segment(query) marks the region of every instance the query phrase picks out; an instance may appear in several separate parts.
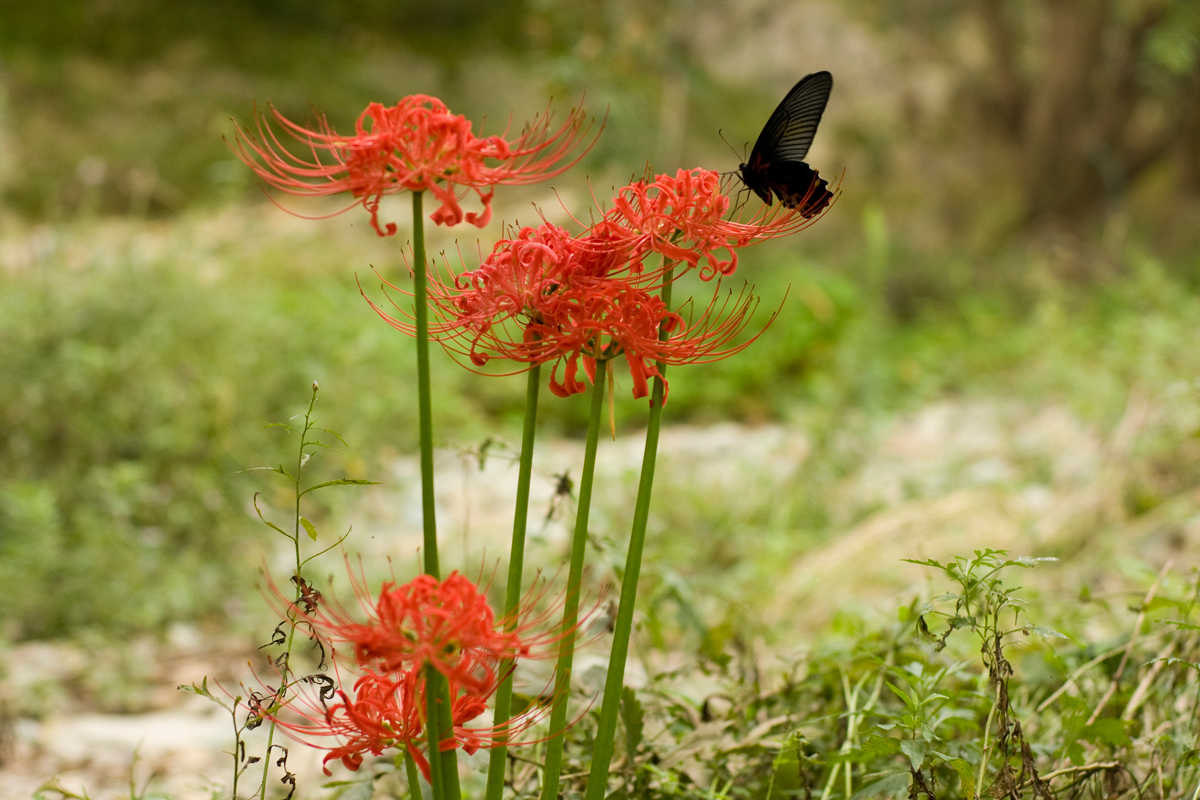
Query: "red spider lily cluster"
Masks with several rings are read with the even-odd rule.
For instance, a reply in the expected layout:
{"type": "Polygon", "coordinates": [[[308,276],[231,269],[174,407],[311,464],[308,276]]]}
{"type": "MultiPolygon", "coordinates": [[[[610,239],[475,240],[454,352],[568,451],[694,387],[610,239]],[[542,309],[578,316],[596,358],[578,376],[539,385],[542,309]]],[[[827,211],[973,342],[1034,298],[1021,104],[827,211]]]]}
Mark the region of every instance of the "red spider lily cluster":
{"type": "Polygon", "coordinates": [[[594,138],[583,147],[590,125],[580,109],[573,109],[559,128],[552,130],[548,113],[538,118],[513,142],[500,135],[476,137],[467,118],[451,113],[442,101],[424,94],[405,97],[392,108],[372,102],[358,118],[353,136],[338,135],[322,117],[315,131],[291,121],[272,107],[270,116],[304,152],[298,156],[280,139],[266,114],[256,114],[257,135],[240,128],[232,146],[236,154],[269,186],[291,195],[320,196],[347,192],[358,200],[351,206],[361,204],[368,210],[373,227],[380,236],[393,235],[397,229],[393,222],[381,228],[377,214],[382,196],[403,191],[430,191],[442,205],[429,217],[437,224],[454,225],[464,221],[482,228],[491,219],[492,186],[536,183],[565,171],[588,151],[594,138]],[[472,191],[478,196],[483,211],[464,213],[459,200],[472,191]]]}
{"type": "MultiPolygon", "coordinates": [[[[764,208],[746,220],[722,189],[722,175],[699,168],[632,181],[594,214],[591,226],[571,217],[580,234],[550,222],[512,230],[474,269],[427,274],[420,195],[428,190],[440,203],[430,216],[436,224],[486,226],[496,185],[540,182],[573,166],[590,148],[588,119],[575,109],[557,129],[544,114],[512,141],[506,135],[476,136],[469,121],[432,96],[414,95],[390,107],[373,102],[359,115],[353,135],[338,135],[322,118],[314,130],[291,121],[274,109],[256,116],[251,130],[239,129],[231,146],[269,188],[300,197],[348,193],[355,200],[335,214],[361,204],[380,237],[396,234],[396,224],[380,224],[380,205],[385,194],[414,192],[414,309],[393,314],[370,304],[391,326],[419,337],[418,384],[426,553],[436,556],[427,340],[434,338],[476,370],[493,369],[495,360],[511,360],[519,371],[549,363],[549,389],[560,398],[583,392],[624,356],[637,398],[650,396],[650,378],[657,378],[655,397],[667,398],[666,366],[715,361],[745,349],[758,336],[742,337],[759,303],[749,287],[735,293],[721,287],[737,271],[739,248],[795,232],[815,222],[817,211],[811,202],[764,208]],[[694,277],[712,297],[671,302],[676,280],[694,277]],[[461,202],[474,192],[480,210],[464,212],[461,202]]],[[[288,665],[293,639],[278,627],[274,644],[287,643],[287,652],[274,662],[282,680],[245,700],[249,728],[267,719],[293,736],[326,751],[325,772],[334,760],[355,771],[369,755],[404,752],[433,785],[434,796],[449,800],[457,781],[453,771],[431,781],[431,766],[452,769],[454,750],[526,744],[518,740],[551,709],[545,702],[507,719],[512,673],[519,659],[561,658],[552,696],[551,745],[544,773],[547,790],[557,785],[566,707],[573,639],[578,629],[576,602],[567,603],[559,632],[544,627],[556,604],[542,603],[543,582],[518,602],[519,568],[507,603],[513,616],[497,620],[478,585],[456,572],[439,580],[436,557],[425,562],[432,573],[402,584],[392,580],[370,593],[360,573],[349,572],[358,606],[351,611],[328,601],[297,575],[298,600],[274,593],[292,628],[308,630],[322,646],[331,645],[337,681],[323,673],[297,678],[288,665]],[[499,690],[495,725],[481,721],[499,690]]],[[[587,524],[577,524],[568,594],[576,599],[587,524]]],[[[626,575],[636,575],[646,526],[644,514],[635,525],[626,575]]],[[[647,501],[654,460],[648,457],[637,504],[643,512],[647,501]]],[[[653,409],[647,434],[647,453],[656,447],[661,409],[653,409]]],[[[514,526],[513,562],[519,566],[525,527],[514,526]]],[[[596,451],[591,437],[583,474],[590,483],[596,451]]],[[[632,617],[625,615],[614,628],[628,636],[632,617]]],[[[522,467],[526,491],[530,464],[523,446],[522,467]]],[[[607,705],[600,730],[617,719],[607,705]]],[[[608,764],[598,748],[594,770],[608,764]]],[[[630,609],[623,586],[620,615],[630,609]]],[[[500,752],[493,752],[493,767],[504,765],[500,752]]],[[[297,573],[303,563],[296,537],[297,573]]]]}
{"type": "Polygon", "coordinates": [[[655,252],[668,261],[685,264],[688,269],[699,267],[702,259],[707,263],[699,269],[702,280],[734,274],[737,267],[737,249],[769,239],[792,234],[813,223],[795,212],[766,207],[747,222],[726,218],[731,206],[729,198],[721,191],[721,173],[702,169],[681,170],[674,176],[663,174],[650,181],[635,181],[619,190],[599,227],[642,256],[655,252]],[[728,256],[725,260],[717,257],[722,251],[728,256]]]}
{"type": "MultiPolygon", "coordinates": [[[[527,365],[551,363],[550,389],[560,397],[584,391],[579,368],[593,381],[597,365],[624,355],[632,377],[634,398],[647,397],[650,377],[663,377],[659,366],[714,361],[740,351],[754,340],[731,344],[749,322],[758,301],[747,290],[735,296],[715,286],[711,300],[701,308],[690,299],[673,310],[659,298],[663,280],[674,280],[694,268],[704,281],[731,275],[737,267],[736,248],[792,232],[812,223],[794,212],[764,212],[747,222],[725,219],[731,203],[720,189],[720,174],[696,168],[633,183],[619,190],[604,217],[578,237],[551,223],[520,229],[513,237],[499,241],[479,268],[432,284],[429,298],[439,322],[430,331],[449,349],[481,368],[495,357],[527,365]],[[664,266],[647,270],[643,264],[650,255],[661,255],[664,266]]],[[[391,315],[372,303],[378,313],[397,329],[413,333],[411,318],[391,315]]]]}
{"type": "Polygon", "coordinates": [[[291,613],[322,640],[334,644],[336,664],[338,643],[349,644],[357,677],[351,690],[327,688],[315,697],[303,693],[286,704],[301,720],[259,702],[253,711],[274,721],[293,736],[328,750],[324,763],[339,760],[352,771],[360,767],[366,754],[379,755],[388,750],[406,750],[429,780],[425,685],[426,666],[448,676],[454,734],[437,744],[441,751],[460,747],[469,754],[500,741],[509,744],[543,717],[546,707],[537,706],[499,726],[472,727],[468,724],[484,713],[501,680],[500,664],[522,658],[554,658],[563,635],[537,632],[553,609],[535,611],[543,589],[535,589],[524,599],[521,619],[497,620],[477,585],[455,571],[442,581],[424,574],[404,585],[386,582],[375,598],[367,593],[360,577],[352,575],[355,591],[367,619],[360,620],[345,609],[327,603],[315,608],[301,603],[291,604],[291,613]],[[338,744],[324,744],[332,736],[338,744]]]}

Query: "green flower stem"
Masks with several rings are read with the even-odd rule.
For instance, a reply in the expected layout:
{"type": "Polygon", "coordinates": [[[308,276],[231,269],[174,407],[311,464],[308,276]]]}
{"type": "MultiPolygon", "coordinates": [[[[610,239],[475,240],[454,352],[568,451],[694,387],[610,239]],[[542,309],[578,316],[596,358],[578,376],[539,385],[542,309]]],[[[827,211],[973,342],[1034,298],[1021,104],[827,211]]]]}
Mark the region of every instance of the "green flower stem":
{"type": "MultiPolygon", "coordinates": [[[[433,446],[428,330],[427,271],[422,209],[423,193],[413,192],[414,303],[415,309],[419,417],[419,445],[420,451],[424,540],[423,559],[425,573],[440,580],[434,495],[433,446]]],[[[439,800],[460,800],[456,748],[440,752],[438,743],[454,734],[448,682],[444,675],[427,666],[426,681],[428,744],[434,799],[439,800]]]]}
{"type": "Polygon", "coordinates": [[[545,800],[556,800],[559,786],[574,647],[574,633],[578,623],[578,612],[596,453],[603,415],[607,362],[597,361],[593,389],[585,456],[580,482],[576,524],[573,537],[562,627],[563,638],[557,664],[554,696],[555,704],[550,723],[551,737],[548,742],[541,798],[545,800]]]}
{"type": "Polygon", "coordinates": [[[420,783],[420,776],[415,762],[409,750],[406,747],[403,752],[403,758],[409,790],[409,796],[411,800],[422,800],[422,793],[420,783]]]}
{"type": "Polygon", "coordinates": [[[427,267],[423,227],[422,192],[412,192],[414,267],[414,295],[417,357],[420,455],[424,536],[424,572],[440,580],[434,493],[432,424],[428,330],[427,285],[427,267]]]}
{"type": "MultiPolygon", "coordinates": [[[[632,628],[633,616],[653,484],[665,386],[663,377],[655,377],[653,386],[643,460],[625,569],[623,574],[619,608],[616,623],[585,800],[603,800],[606,794],[608,773],[611,762],[632,628]]],[[[666,268],[661,296],[666,308],[671,308],[672,269],[666,268]]],[[[660,361],[656,363],[660,375],[665,376],[666,364],[660,361]]],[[[668,335],[666,329],[660,329],[659,340],[664,341],[668,335]]]]}
{"type": "Polygon", "coordinates": [[[448,796],[443,775],[444,765],[439,755],[439,750],[441,723],[440,705],[434,683],[442,675],[430,665],[424,666],[426,682],[426,741],[430,771],[430,775],[433,800],[457,800],[457,797],[448,796]]]}
{"type": "MultiPolygon", "coordinates": [[[[523,564],[538,403],[540,384],[540,365],[535,365],[528,371],[527,398],[523,428],[518,482],[505,602],[506,630],[515,630],[522,591],[523,564]]],[[[500,674],[505,675],[495,697],[493,724],[498,728],[508,722],[511,716],[514,660],[505,660],[500,667],[500,674]]],[[[486,800],[501,800],[503,792],[507,745],[501,744],[490,749],[486,800]]]]}

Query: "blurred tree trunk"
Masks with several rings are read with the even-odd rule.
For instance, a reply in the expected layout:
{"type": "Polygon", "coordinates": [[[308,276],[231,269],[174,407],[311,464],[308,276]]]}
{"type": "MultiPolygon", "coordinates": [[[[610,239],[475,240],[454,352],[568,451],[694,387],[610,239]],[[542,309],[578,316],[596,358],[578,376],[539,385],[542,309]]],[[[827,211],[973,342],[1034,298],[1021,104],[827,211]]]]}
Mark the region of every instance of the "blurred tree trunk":
{"type": "Polygon", "coordinates": [[[1199,189],[1200,115],[1200,60],[1193,56],[1186,72],[1171,74],[1147,62],[1147,41],[1163,25],[1187,25],[1194,22],[1195,10],[1176,13],[1170,2],[1121,3],[1117,0],[1041,0],[1031,4],[984,0],[975,7],[987,42],[990,72],[985,94],[972,100],[996,113],[990,129],[1001,133],[1021,161],[1013,173],[1018,182],[1025,225],[1062,224],[1073,226],[1095,217],[1132,181],[1176,151],[1192,166],[1186,179],[1192,189],[1199,189]]]}
{"type": "Polygon", "coordinates": [[[1193,98],[1191,102],[1185,104],[1182,110],[1181,131],[1183,142],[1180,153],[1181,165],[1181,177],[1184,184],[1194,192],[1200,193],[1200,68],[1191,73],[1184,95],[1193,98]]]}
{"type": "Polygon", "coordinates": [[[1103,143],[1099,141],[1097,118],[1112,101],[1089,91],[1099,70],[1101,42],[1111,3],[1104,0],[1048,0],[1048,43],[1041,80],[1028,83],[1023,126],[1015,133],[1022,138],[1022,150],[1026,158],[1020,178],[1028,214],[1031,220],[1083,212],[1093,206],[1100,195],[1094,159],[1103,143]]]}

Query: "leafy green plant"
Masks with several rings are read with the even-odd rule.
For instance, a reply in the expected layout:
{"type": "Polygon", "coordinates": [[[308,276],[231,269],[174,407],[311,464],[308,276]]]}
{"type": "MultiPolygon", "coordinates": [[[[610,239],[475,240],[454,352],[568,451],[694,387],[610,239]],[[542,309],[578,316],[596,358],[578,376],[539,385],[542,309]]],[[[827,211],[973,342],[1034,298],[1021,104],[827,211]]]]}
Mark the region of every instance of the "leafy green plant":
{"type": "Polygon", "coordinates": [[[261,763],[261,779],[255,796],[266,799],[268,780],[272,766],[283,769],[282,783],[291,787],[289,799],[296,788],[296,777],[287,768],[288,747],[275,742],[276,724],[273,715],[290,701],[295,685],[305,683],[320,687],[323,701],[334,694],[335,682],[322,671],[327,667],[324,647],[313,637],[312,641],[320,660],[311,673],[298,672],[294,654],[299,627],[296,608],[314,612],[321,601],[321,593],[304,575],[304,568],[309,562],[342,544],[352,530],[310,554],[303,554],[305,540],[317,543],[320,538],[317,526],[301,513],[301,500],[310,493],[337,486],[378,484],[365,479],[339,478],[305,486],[302,478],[315,453],[332,447],[319,439],[322,434],[346,444],[335,431],[317,426],[313,412],[320,387],[314,381],[307,411],[290,421],[302,420],[302,424],[270,423],[267,428],[278,428],[298,438],[296,461],[290,470],[281,463],[272,467],[257,467],[243,471],[265,470],[282,475],[291,485],[295,499],[290,531],[264,517],[256,493],[254,507],[264,525],[291,541],[294,553],[293,573],[290,578],[297,596],[287,604],[286,618],[276,626],[269,641],[259,649],[274,653],[271,664],[276,673],[278,687],[242,688],[244,694],[222,697],[209,690],[207,677],[197,684],[179,686],[181,690],[205,697],[229,713],[234,733],[231,797],[237,799],[239,781],[249,768],[261,763]],[[254,755],[247,747],[246,733],[257,728],[269,719],[263,755],[254,755]]]}
{"type": "MultiPolygon", "coordinates": [[[[945,564],[932,559],[911,562],[941,570],[957,587],[957,591],[939,597],[918,609],[917,628],[921,635],[931,639],[938,650],[945,647],[947,638],[959,629],[971,632],[980,644],[980,653],[994,694],[983,730],[981,755],[974,780],[970,776],[967,762],[960,758],[943,757],[959,775],[964,796],[968,798],[982,796],[991,758],[998,753],[999,769],[991,790],[1011,794],[1023,780],[1028,780],[1039,794],[1044,792],[1028,742],[1024,738],[1020,723],[1013,719],[1009,684],[1015,671],[1003,652],[1013,636],[1036,634],[1043,637],[1068,638],[1061,633],[1023,621],[1026,605],[1016,594],[1017,589],[1005,587],[1000,572],[1011,567],[1031,568],[1039,562],[1057,560],[1050,558],[1006,558],[1005,552],[987,549],[975,552],[973,558],[959,557],[945,564]],[[936,615],[946,623],[946,630],[939,637],[932,633],[925,619],[926,615],[936,615]],[[1021,771],[1017,776],[1012,773],[1014,752],[1019,754],[1021,771]],[[939,606],[953,602],[952,610],[940,610],[939,606]],[[1012,618],[1011,628],[1003,623],[1010,614],[1012,618]]],[[[915,786],[932,799],[934,793],[923,784],[917,759],[910,752],[915,786]]],[[[921,730],[927,741],[932,731],[921,730]]]]}
{"type": "MultiPolygon", "coordinates": [[[[1115,644],[1074,639],[1032,620],[1047,617],[1078,621],[1069,609],[1043,605],[1012,584],[1012,576],[1050,559],[1010,558],[1002,551],[986,549],[947,561],[914,561],[935,569],[947,591],[903,608],[895,622],[877,628],[847,621],[821,638],[813,651],[775,674],[732,636],[730,659],[700,658],[701,671],[722,687],[699,697],[686,689],[696,678],[696,665],[653,673],[649,685],[622,699],[625,753],[613,768],[624,780],[614,797],[848,800],[881,797],[951,800],[1062,798],[1191,798],[1200,777],[1193,721],[1197,715],[1200,627],[1187,619],[1194,613],[1195,580],[1164,597],[1155,579],[1131,621],[1120,609],[1092,599],[1088,624],[1105,623],[1135,632],[1115,644]],[[1155,628],[1149,620],[1165,611],[1182,611],[1186,617],[1155,628]],[[1133,686],[1119,662],[1140,673],[1133,686]]],[[[567,769],[586,764],[589,730],[584,725],[569,733],[567,769]]]]}

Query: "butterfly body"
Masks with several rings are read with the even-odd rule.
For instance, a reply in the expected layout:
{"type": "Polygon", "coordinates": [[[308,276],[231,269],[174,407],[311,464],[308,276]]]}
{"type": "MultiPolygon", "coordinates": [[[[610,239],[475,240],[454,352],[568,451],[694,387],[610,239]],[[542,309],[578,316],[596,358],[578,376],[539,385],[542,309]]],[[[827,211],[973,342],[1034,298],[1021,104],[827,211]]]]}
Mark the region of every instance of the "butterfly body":
{"type": "Polygon", "coordinates": [[[823,71],[808,75],[797,83],[774,111],[753,147],[748,163],[740,164],[739,173],[743,183],[769,205],[777,198],[786,208],[797,208],[804,217],[809,218],[821,212],[833,198],[826,181],[818,176],[818,172],[804,162],[832,89],[832,77],[829,72],[823,71]]]}

